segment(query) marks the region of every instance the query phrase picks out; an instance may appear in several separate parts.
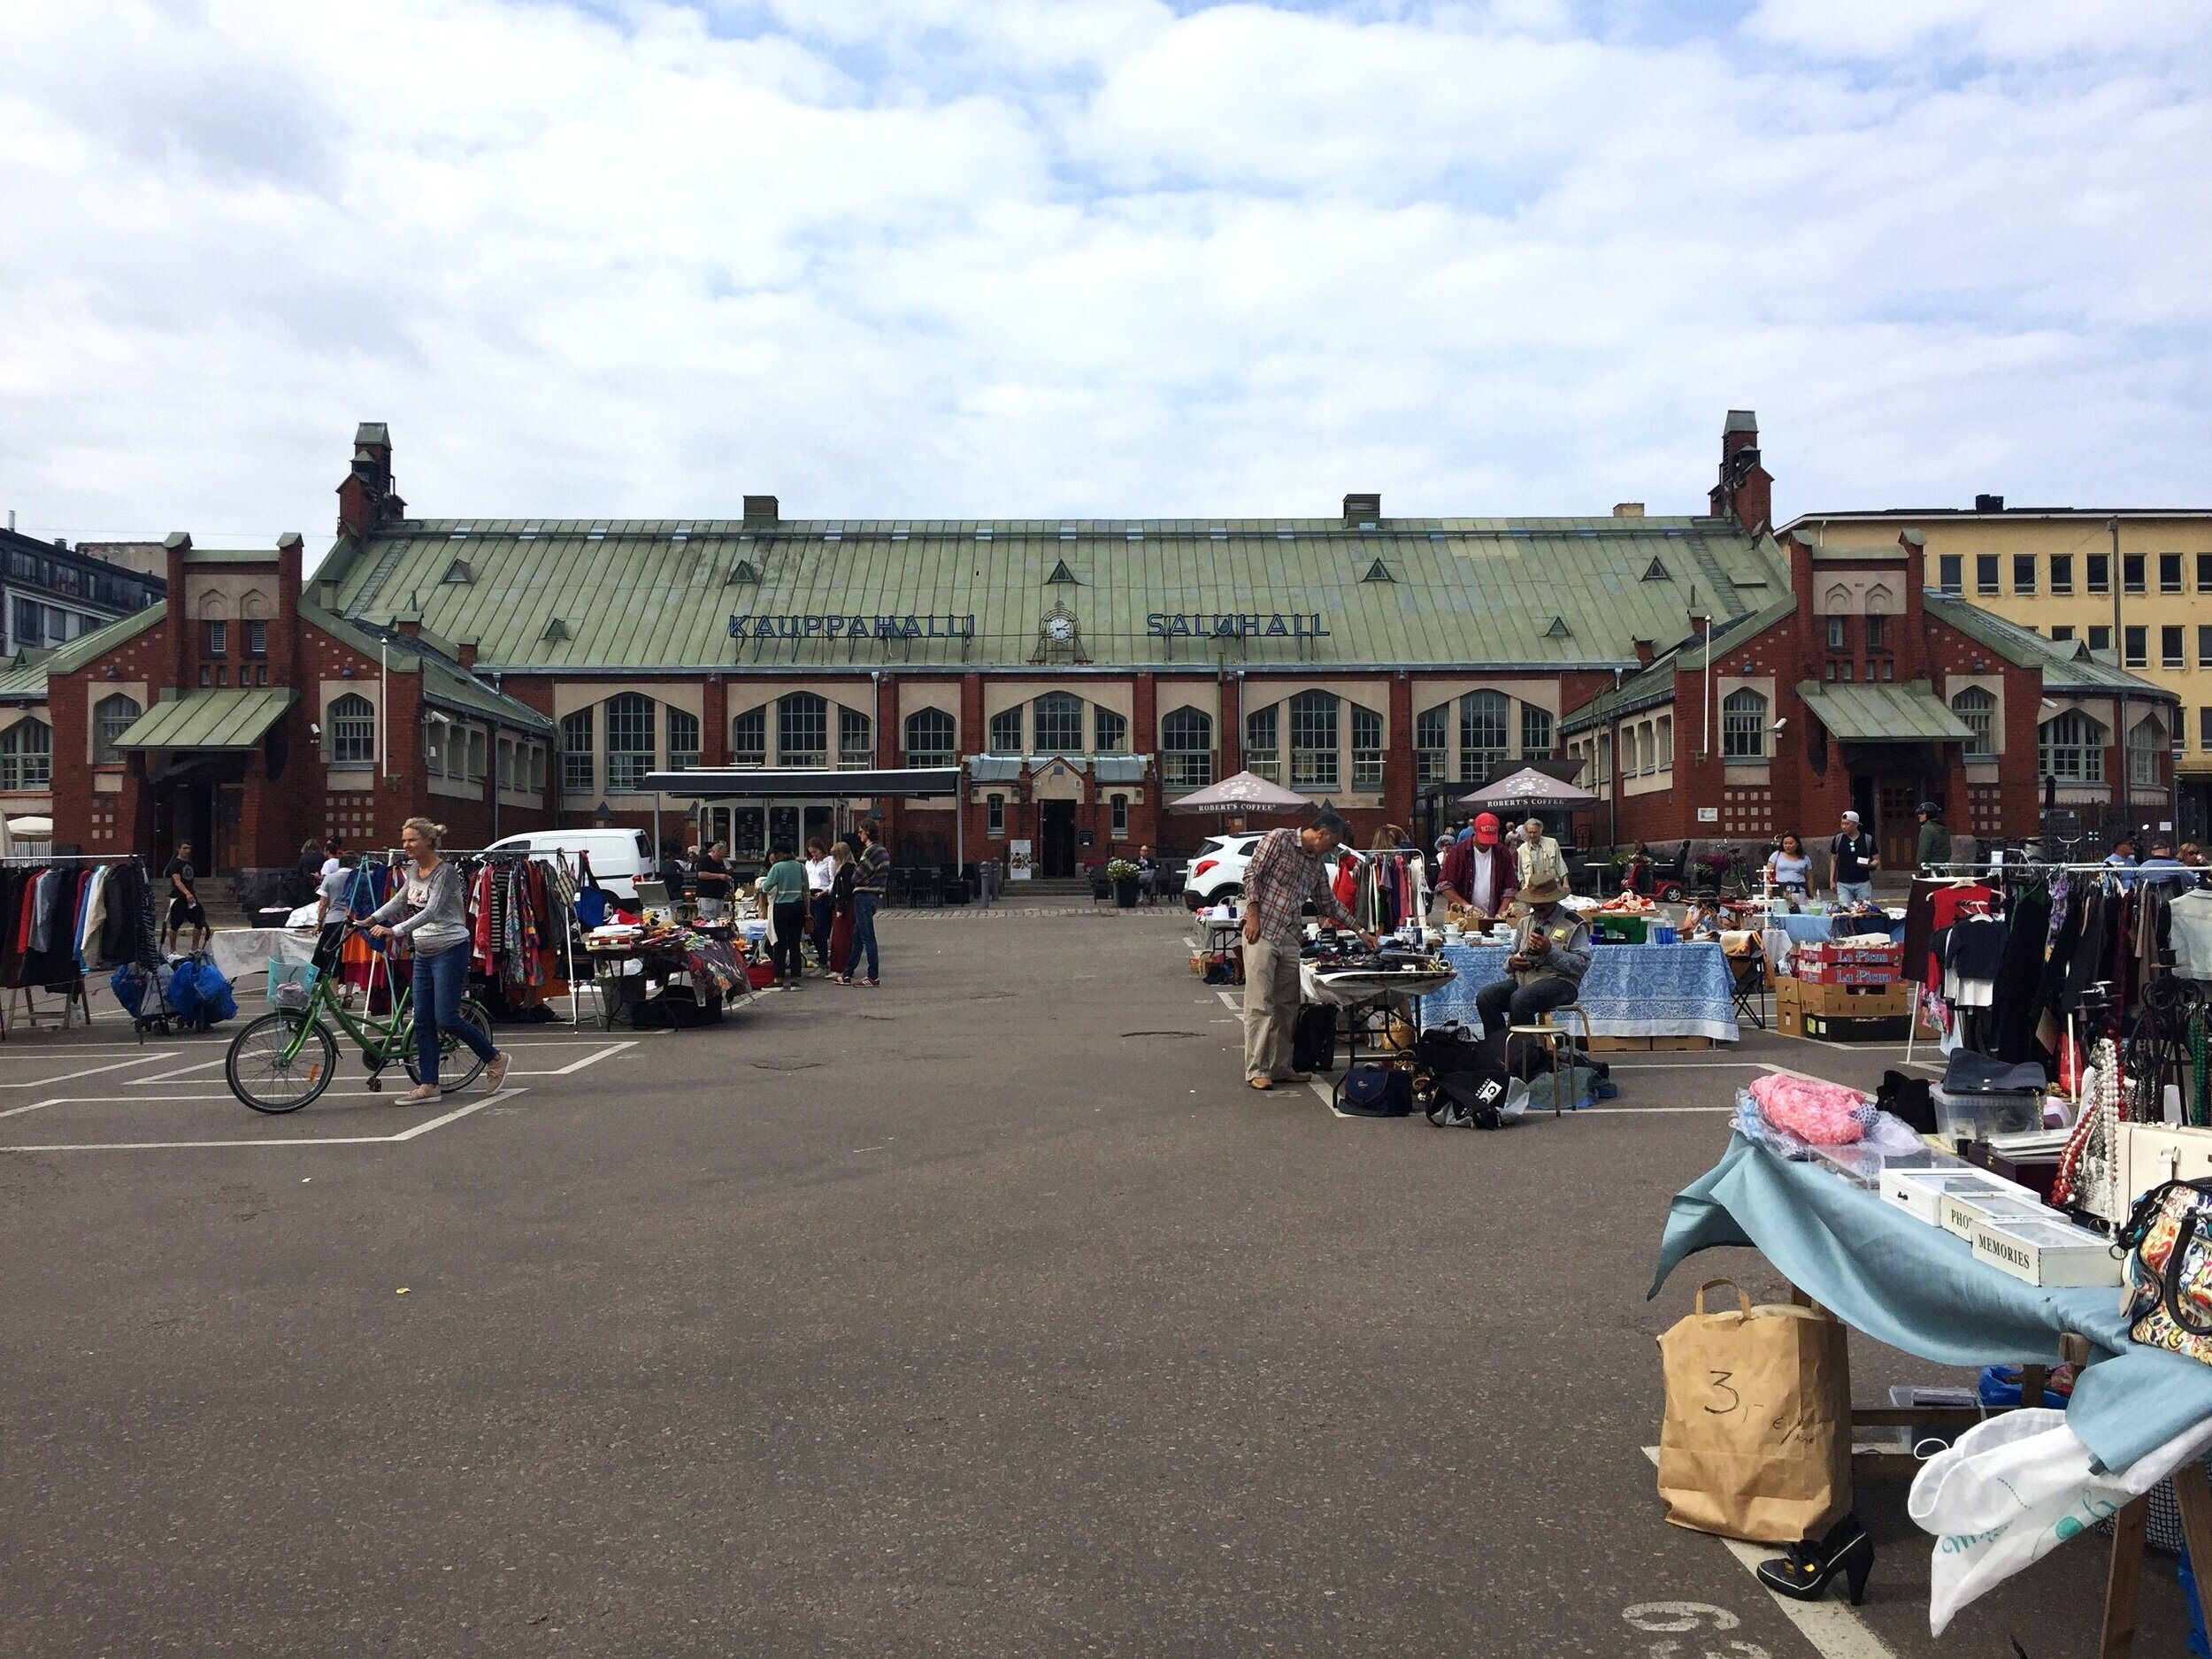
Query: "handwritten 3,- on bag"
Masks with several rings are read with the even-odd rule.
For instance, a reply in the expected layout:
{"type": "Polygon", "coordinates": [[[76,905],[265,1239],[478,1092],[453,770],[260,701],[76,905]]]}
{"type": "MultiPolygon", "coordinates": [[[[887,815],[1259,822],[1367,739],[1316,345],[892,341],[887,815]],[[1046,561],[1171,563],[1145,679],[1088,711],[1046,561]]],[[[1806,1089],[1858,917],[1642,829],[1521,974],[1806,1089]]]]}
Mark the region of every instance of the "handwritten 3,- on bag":
{"type": "Polygon", "coordinates": [[[1755,1306],[1732,1281],[1716,1279],[1700,1288],[1694,1310],[1659,1337],[1665,1389],[1657,1485],[1670,1524],[1750,1541],[1786,1544],[1821,1535],[1852,1506],[1849,1378],[1845,1326],[1823,1310],[1786,1305],[1755,1306]],[[1709,1314],[1705,1292],[1724,1284],[1737,1292],[1738,1308],[1709,1314]]]}

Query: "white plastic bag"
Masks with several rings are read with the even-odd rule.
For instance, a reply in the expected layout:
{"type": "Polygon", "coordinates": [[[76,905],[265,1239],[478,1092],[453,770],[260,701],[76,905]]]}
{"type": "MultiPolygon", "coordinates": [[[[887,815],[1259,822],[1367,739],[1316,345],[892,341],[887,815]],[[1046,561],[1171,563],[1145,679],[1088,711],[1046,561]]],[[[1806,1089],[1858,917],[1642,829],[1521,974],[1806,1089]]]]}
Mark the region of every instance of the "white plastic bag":
{"type": "Polygon", "coordinates": [[[2005,1413],[1974,1425],[1924,1465],[1909,1491],[1909,1514],[1923,1530],[1935,1535],[1930,1602],[1931,1631],[1939,1636],[1961,1607],[2125,1505],[2212,1443],[2212,1420],[2177,1437],[2117,1474],[2093,1472],[2089,1448],[2066,1425],[2063,1411],[2029,1408],[2005,1413]]]}

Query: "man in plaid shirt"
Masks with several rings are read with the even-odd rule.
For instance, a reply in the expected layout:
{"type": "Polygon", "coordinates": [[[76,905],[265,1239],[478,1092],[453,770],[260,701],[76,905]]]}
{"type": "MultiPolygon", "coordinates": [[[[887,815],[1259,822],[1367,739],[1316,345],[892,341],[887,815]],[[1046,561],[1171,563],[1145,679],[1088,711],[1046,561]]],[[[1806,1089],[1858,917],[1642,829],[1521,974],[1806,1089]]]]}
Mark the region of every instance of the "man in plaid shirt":
{"type": "Polygon", "coordinates": [[[1299,971],[1302,905],[1310,900],[1322,913],[1354,930],[1371,950],[1376,936],[1358,929],[1356,920],[1336,897],[1330,883],[1329,856],[1350,836],[1349,825],[1334,812],[1324,812],[1304,829],[1278,829],[1264,835],[1248,860],[1243,883],[1246,1058],[1248,1087],[1267,1091],[1279,1082],[1306,1082],[1310,1075],[1290,1070],[1293,1028],[1302,999],[1299,971]]]}

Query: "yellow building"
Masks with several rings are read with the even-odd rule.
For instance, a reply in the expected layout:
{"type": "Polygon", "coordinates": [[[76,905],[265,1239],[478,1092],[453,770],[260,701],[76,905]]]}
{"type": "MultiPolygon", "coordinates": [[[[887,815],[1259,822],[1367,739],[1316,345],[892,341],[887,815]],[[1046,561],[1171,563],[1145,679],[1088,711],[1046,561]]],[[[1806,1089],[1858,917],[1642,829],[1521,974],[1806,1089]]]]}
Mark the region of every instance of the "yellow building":
{"type": "MultiPolygon", "coordinates": [[[[2212,844],[2212,511],[2006,508],[2002,496],[1982,495],[1971,508],[1804,514],[1787,527],[1811,544],[1886,543],[1909,528],[1925,538],[1925,582],[2055,641],[2081,641],[2099,660],[2118,664],[2170,690],[2179,698],[2182,731],[2173,733],[2178,837],[2212,844]]],[[[2154,829],[2172,814],[2147,812],[2139,799],[2132,816],[2154,829]]],[[[2148,710],[2127,716],[2132,733],[2148,710]]]]}

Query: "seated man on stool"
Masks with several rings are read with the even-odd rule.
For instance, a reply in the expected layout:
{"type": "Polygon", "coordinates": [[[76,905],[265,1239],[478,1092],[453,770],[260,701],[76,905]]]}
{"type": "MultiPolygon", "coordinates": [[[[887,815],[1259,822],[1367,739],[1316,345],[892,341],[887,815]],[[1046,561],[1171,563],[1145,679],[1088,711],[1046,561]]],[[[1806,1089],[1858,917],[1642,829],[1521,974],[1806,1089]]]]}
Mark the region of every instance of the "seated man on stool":
{"type": "Polygon", "coordinates": [[[1520,897],[1528,909],[1517,926],[1513,951],[1507,960],[1508,977],[1481,988],[1476,999],[1484,1034],[1496,1058],[1503,1064],[1508,1025],[1534,1025],[1539,1015],[1575,1002],[1591,959],[1591,940],[1586,923],[1558,902],[1567,895],[1563,884],[1546,879],[1522,888],[1520,897]]]}

